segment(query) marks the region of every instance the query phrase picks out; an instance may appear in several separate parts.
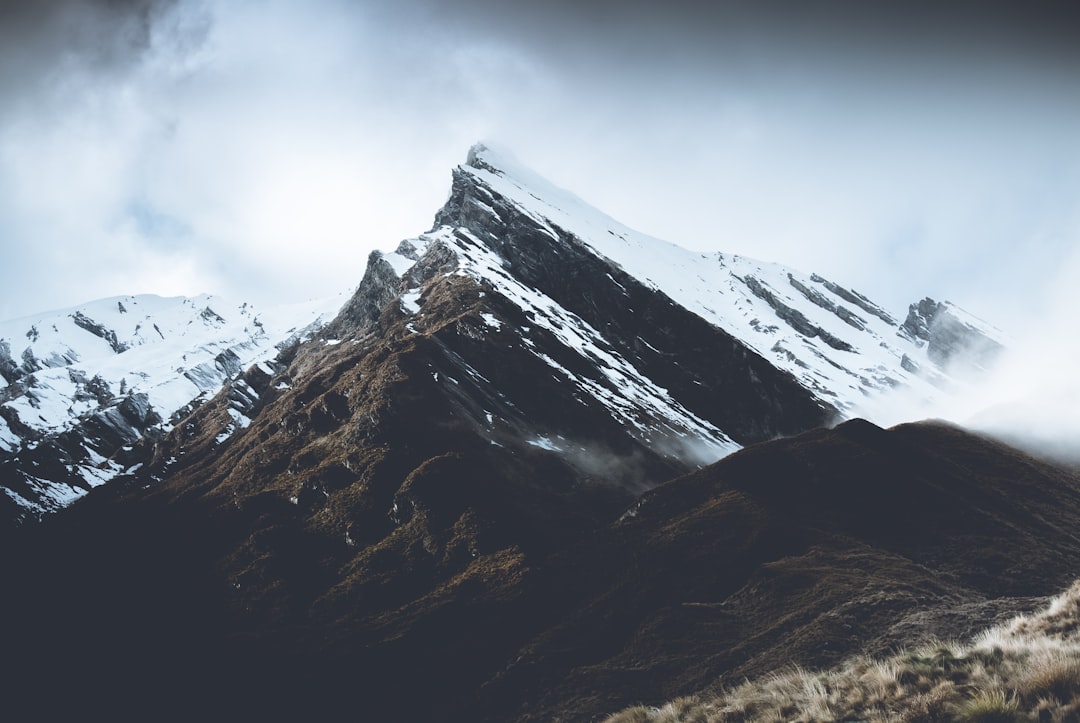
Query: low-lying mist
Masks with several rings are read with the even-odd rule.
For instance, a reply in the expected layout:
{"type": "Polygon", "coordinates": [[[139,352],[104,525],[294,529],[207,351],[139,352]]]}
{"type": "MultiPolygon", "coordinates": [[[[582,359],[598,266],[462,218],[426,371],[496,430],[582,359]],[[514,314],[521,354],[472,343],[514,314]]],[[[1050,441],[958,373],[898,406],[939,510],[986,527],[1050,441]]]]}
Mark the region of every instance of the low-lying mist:
{"type": "Polygon", "coordinates": [[[934,400],[912,398],[909,389],[900,388],[868,403],[867,407],[879,423],[889,425],[929,418],[940,418],[992,435],[1035,454],[1080,464],[1080,322],[1076,315],[1080,302],[1080,254],[1078,250],[1043,290],[1031,293],[1031,308],[1019,310],[1005,350],[985,372],[953,368],[947,370],[958,382],[934,400]]]}

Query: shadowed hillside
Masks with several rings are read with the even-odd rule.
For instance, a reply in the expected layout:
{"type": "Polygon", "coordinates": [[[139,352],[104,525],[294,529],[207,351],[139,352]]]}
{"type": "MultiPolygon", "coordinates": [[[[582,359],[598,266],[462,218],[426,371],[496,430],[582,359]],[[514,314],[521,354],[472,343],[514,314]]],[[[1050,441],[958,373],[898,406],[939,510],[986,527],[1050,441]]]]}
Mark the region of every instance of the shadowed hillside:
{"type": "Polygon", "coordinates": [[[1080,542],[1073,533],[1080,506],[1077,478],[998,443],[940,424],[907,425],[888,431],[855,420],[838,427],[753,446],[713,466],[663,485],[605,522],[610,499],[582,509],[578,492],[543,505],[524,503],[522,480],[546,469],[501,465],[468,445],[453,456],[436,456],[400,478],[387,500],[409,501],[409,512],[368,529],[352,545],[322,533],[300,504],[255,495],[236,506],[219,486],[173,483],[151,489],[101,490],[47,524],[15,537],[4,560],[3,619],[12,622],[3,654],[8,699],[50,715],[105,708],[120,718],[204,715],[207,710],[248,718],[281,719],[291,715],[396,720],[590,720],[637,702],[653,704],[798,664],[820,669],[861,651],[878,655],[935,638],[963,638],[1040,603],[1032,598],[1065,588],[1080,562],[1080,542]]]}
{"type": "Polygon", "coordinates": [[[937,721],[972,721],[1014,723],[1029,720],[1060,722],[1076,720],[1080,713],[1080,583],[1076,583],[1035,614],[1018,616],[1006,624],[986,630],[968,644],[935,641],[881,660],[862,655],[830,670],[813,673],[797,667],[724,690],[721,694],[686,697],[658,707],[634,707],[607,719],[606,723],[714,723],[788,720],[813,721],[900,721],[918,723],[937,721]]]}

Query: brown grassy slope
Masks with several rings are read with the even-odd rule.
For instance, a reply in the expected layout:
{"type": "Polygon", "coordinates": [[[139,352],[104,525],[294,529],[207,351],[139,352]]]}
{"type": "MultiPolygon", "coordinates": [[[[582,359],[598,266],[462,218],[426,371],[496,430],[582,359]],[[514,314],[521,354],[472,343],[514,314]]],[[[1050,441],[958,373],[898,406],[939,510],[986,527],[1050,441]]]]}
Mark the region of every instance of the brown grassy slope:
{"type": "Polygon", "coordinates": [[[636,706],[608,718],[606,723],[732,723],[744,721],[900,721],[914,723],[945,721],[1000,722],[1047,721],[1056,723],[1080,719],[1080,581],[1034,614],[1018,616],[1004,625],[987,630],[969,643],[935,642],[882,659],[860,656],[830,670],[812,672],[796,668],[739,685],[716,694],[683,698],[655,708],[636,706]]]}
{"type": "Polygon", "coordinates": [[[907,425],[888,431],[858,421],[754,447],[645,495],[629,519],[615,526],[603,540],[567,553],[553,564],[561,570],[582,570],[585,603],[523,649],[525,654],[488,686],[487,694],[528,702],[516,710],[522,719],[541,720],[561,715],[580,721],[625,702],[665,700],[796,664],[815,667],[834,664],[860,650],[879,652],[934,636],[964,636],[1033,604],[1029,595],[1045,595],[1066,585],[1080,562],[1080,543],[1073,533],[1080,510],[1080,488],[1074,476],[995,442],[940,424],[907,425]]]}

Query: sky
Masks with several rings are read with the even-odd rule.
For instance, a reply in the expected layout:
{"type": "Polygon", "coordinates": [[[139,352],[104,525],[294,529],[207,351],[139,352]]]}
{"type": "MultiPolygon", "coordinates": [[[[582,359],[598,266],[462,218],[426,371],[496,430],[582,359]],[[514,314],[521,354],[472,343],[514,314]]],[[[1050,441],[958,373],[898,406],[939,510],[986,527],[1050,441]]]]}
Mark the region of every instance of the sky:
{"type": "Polygon", "coordinates": [[[449,191],[450,172],[475,141],[488,141],[631,227],[693,249],[729,251],[818,273],[861,291],[898,315],[923,295],[952,301],[1021,339],[1039,328],[1078,353],[1073,313],[1080,289],[1080,15],[1065,2],[859,2],[852,0],[505,2],[494,0],[55,0],[45,3],[5,1],[0,10],[0,319],[126,293],[217,294],[262,305],[336,294],[357,285],[370,252],[427,230],[449,191]]]}

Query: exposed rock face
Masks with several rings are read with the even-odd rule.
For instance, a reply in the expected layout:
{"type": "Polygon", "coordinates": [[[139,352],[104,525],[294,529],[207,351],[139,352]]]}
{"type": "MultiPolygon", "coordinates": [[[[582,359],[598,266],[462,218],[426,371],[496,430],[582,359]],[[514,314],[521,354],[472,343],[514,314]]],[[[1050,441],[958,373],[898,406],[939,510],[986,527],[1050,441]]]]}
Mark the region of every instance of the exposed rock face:
{"type": "Polygon", "coordinates": [[[325,331],[330,336],[346,334],[350,329],[365,328],[375,323],[384,307],[400,295],[400,278],[391,264],[383,258],[383,253],[374,250],[369,256],[367,268],[357,290],[325,331]]]}
{"type": "MultiPolygon", "coordinates": [[[[808,338],[819,338],[831,347],[840,351],[855,351],[852,346],[809,321],[801,312],[784,304],[777,299],[775,294],[754,277],[748,276],[743,281],[753,294],[766,301],[776,312],[778,317],[787,323],[799,333],[808,338]]],[[[792,284],[817,305],[832,311],[849,323],[845,316],[838,313],[835,306],[831,307],[823,303],[824,299],[820,294],[814,296],[807,293],[808,289],[797,282],[792,284]]],[[[855,328],[862,330],[864,326],[852,324],[855,328]]]]}
{"type": "MultiPolygon", "coordinates": [[[[181,409],[204,401],[253,362],[277,355],[278,347],[300,330],[272,319],[269,330],[247,304],[232,308],[215,299],[214,305],[229,310],[229,321],[206,303],[210,299],[163,299],[149,295],[97,301],[72,309],[0,324],[0,528],[34,519],[66,505],[90,489],[123,474],[125,470],[143,462],[135,449],[141,440],[151,441],[166,434],[181,409]]],[[[302,311],[303,327],[317,321],[320,310],[302,311]]]]}
{"type": "Polygon", "coordinates": [[[130,445],[148,435],[152,438],[155,428],[164,420],[151,408],[146,394],[135,393],[100,404],[94,412],[79,419],[78,423],[59,432],[42,433],[19,423],[18,418],[9,409],[5,418],[9,428],[21,433],[24,444],[12,452],[0,454],[0,474],[6,494],[0,497],[0,516],[7,524],[25,522],[44,512],[55,511],[103,481],[93,478],[94,470],[106,478],[135,463],[130,454],[130,445]]]}
{"type": "Polygon", "coordinates": [[[825,288],[840,298],[859,307],[864,311],[877,317],[889,325],[895,325],[896,321],[892,316],[864,296],[855,291],[844,288],[813,273],[810,278],[813,282],[822,284],[825,288]]]}
{"type": "Polygon", "coordinates": [[[918,344],[924,343],[930,339],[930,325],[943,305],[928,297],[911,305],[907,316],[898,333],[903,336],[913,340],[918,344]]]}
{"type": "Polygon", "coordinates": [[[805,285],[789,274],[788,277],[790,284],[814,304],[834,313],[846,323],[858,330],[865,330],[867,322],[857,314],[829,299],[823,294],[805,285]]]}
{"type": "Polygon", "coordinates": [[[908,314],[898,333],[920,345],[925,344],[927,357],[942,369],[956,368],[979,371],[987,369],[1004,349],[999,334],[995,334],[995,330],[947,302],[937,302],[928,297],[909,307],[908,314]]]}
{"type": "Polygon", "coordinates": [[[106,341],[113,352],[118,354],[124,351],[129,347],[119,342],[115,331],[107,328],[91,319],[80,311],[76,311],[70,315],[76,325],[85,330],[106,341]]]}

